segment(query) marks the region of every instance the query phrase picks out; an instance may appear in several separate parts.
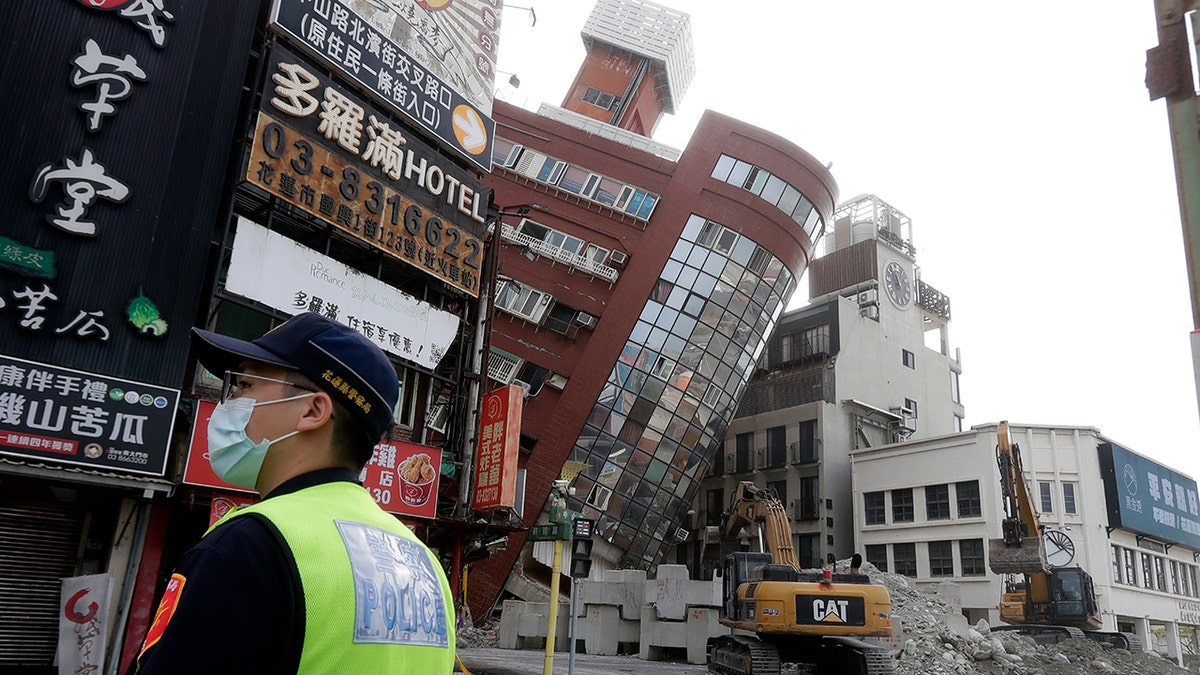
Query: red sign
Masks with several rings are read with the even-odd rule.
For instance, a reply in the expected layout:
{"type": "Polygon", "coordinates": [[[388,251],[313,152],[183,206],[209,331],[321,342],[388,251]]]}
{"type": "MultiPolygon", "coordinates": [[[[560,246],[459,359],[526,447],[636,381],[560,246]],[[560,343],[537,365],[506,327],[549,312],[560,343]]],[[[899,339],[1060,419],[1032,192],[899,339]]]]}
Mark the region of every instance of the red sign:
{"type": "MultiPolygon", "coordinates": [[[[373,456],[358,477],[364,487],[385,511],[401,515],[435,519],[442,451],[437,448],[417,444],[396,441],[377,445],[373,456]]],[[[254,491],[231,485],[217,477],[208,460],[207,425],[216,404],[209,401],[198,401],[183,482],[230,492],[253,493],[254,491]]],[[[243,495],[214,496],[210,514],[210,525],[231,508],[254,502],[243,495]]]]}
{"type": "Polygon", "coordinates": [[[183,483],[214,488],[226,491],[255,493],[255,491],[229,484],[218,477],[211,467],[208,455],[207,426],[216,404],[210,401],[198,400],[194,420],[191,440],[183,477],[183,483]]]}
{"type": "Polygon", "coordinates": [[[518,385],[509,385],[486,395],[483,400],[480,438],[474,473],[473,509],[487,511],[503,508],[511,508],[515,505],[516,493],[517,463],[524,394],[524,388],[518,385]]]}
{"type": "Polygon", "coordinates": [[[436,517],[437,496],[440,479],[441,449],[413,443],[394,441],[376,446],[373,457],[364,468],[361,478],[363,485],[381,508],[391,513],[432,519],[436,517]]]}

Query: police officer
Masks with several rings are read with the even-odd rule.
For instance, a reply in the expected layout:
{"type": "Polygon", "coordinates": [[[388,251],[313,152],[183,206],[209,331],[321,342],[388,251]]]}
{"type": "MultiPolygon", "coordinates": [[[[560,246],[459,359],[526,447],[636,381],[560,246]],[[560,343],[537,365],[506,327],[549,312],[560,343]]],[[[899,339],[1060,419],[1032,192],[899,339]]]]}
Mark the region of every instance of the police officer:
{"type": "Polygon", "coordinates": [[[399,390],[395,370],[380,349],[351,329],[312,312],[296,316],[259,338],[248,342],[195,328],[192,345],[203,367],[225,377],[221,398],[207,427],[212,469],[225,481],[260,492],[262,502],[232,512],[217,522],[185,556],[170,581],[138,659],[141,675],[202,673],[208,675],[319,673],[451,673],[454,665],[455,625],[451,592],[439,560],[398,520],[380,509],[356,480],[390,425],[399,390]]]}

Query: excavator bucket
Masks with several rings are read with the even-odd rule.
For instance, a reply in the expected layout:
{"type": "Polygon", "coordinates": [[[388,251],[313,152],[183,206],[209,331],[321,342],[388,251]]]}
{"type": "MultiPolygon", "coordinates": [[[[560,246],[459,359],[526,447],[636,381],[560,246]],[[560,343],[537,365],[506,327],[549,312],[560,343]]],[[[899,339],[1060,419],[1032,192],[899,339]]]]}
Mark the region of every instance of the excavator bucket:
{"type": "Polygon", "coordinates": [[[1000,574],[1030,574],[1045,573],[1049,571],[1044,551],[1039,537],[1024,537],[1018,545],[1007,545],[1004,539],[989,539],[989,566],[993,573],[1000,574]]]}

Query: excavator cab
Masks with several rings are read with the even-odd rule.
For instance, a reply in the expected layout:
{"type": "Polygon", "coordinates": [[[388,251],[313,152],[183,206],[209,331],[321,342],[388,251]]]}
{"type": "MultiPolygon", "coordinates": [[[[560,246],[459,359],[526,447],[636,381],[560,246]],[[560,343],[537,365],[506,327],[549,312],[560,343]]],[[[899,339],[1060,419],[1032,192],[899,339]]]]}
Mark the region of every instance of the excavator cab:
{"type": "Polygon", "coordinates": [[[1052,601],[1050,605],[1050,619],[1055,623],[1080,626],[1100,623],[1100,613],[1096,601],[1092,578],[1083,569],[1076,567],[1054,569],[1051,573],[1051,587],[1052,601]]]}

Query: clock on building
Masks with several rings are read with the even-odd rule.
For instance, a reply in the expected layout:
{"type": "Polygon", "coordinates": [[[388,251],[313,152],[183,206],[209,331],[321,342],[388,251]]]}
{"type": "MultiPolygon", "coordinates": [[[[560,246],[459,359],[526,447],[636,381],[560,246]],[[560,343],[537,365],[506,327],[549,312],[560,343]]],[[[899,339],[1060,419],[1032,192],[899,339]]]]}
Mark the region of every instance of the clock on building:
{"type": "Polygon", "coordinates": [[[888,296],[896,305],[902,308],[907,307],[912,299],[912,287],[906,270],[898,261],[889,261],[885,267],[884,272],[884,284],[888,296]]]}
{"type": "Polygon", "coordinates": [[[1070,537],[1064,531],[1048,530],[1043,536],[1048,564],[1055,567],[1062,567],[1071,563],[1075,553],[1075,546],[1070,537]]]}

